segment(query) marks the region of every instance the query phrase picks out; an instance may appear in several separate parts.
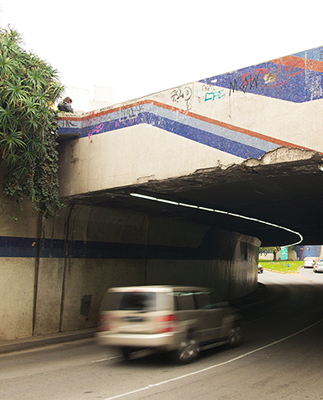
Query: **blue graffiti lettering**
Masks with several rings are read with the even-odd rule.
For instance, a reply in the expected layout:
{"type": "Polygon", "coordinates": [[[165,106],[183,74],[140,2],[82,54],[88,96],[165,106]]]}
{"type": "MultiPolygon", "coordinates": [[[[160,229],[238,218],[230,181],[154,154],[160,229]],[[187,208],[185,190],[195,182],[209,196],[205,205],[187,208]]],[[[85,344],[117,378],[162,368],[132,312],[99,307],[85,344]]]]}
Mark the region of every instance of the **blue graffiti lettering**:
{"type": "Polygon", "coordinates": [[[217,99],[220,99],[225,96],[225,93],[222,92],[224,91],[222,88],[221,90],[213,92],[209,92],[205,93],[205,100],[203,101],[209,101],[209,100],[213,101],[217,99]]]}

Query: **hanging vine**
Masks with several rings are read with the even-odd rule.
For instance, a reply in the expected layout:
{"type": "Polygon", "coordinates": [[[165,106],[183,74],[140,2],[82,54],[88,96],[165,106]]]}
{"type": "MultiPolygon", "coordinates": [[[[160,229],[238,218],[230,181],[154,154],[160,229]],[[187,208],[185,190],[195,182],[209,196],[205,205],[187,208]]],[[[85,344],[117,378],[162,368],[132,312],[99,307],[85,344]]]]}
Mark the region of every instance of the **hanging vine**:
{"type": "Polygon", "coordinates": [[[46,217],[53,216],[56,209],[62,207],[58,193],[59,183],[58,179],[57,124],[57,112],[52,108],[52,104],[61,96],[64,88],[58,80],[57,71],[36,55],[24,49],[21,36],[17,31],[9,28],[0,30],[0,156],[1,163],[6,170],[3,188],[5,196],[20,203],[26,198],[30,200],[33,208],[38,211],[42,211],[46,217]]]}

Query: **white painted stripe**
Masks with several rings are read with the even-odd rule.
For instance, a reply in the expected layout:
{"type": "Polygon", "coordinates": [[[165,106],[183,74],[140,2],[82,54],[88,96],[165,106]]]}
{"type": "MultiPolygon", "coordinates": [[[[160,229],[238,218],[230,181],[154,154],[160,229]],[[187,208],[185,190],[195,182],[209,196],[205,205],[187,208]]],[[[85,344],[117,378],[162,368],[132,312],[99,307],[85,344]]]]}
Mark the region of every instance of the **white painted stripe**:
{"type": "Polygon", "coordinates": [[[264,221],[256,218],[245,216],[221,210],[202,207],[200,206],[184,203],[176,202],[165,199],[158,198],[137,193],[130,193],[130,195],[135,197],[142,198],[146,200],[156,201],[157,202],[168,203],[172,205],[185,207],[194,208],[200,210],[223,214],[235,217],[252,221],[284,230],[294,234],[298,236],[299,240],[294,243],[282,246],[280,247],[289,247],[294,246],[302,242],[303,240],[301,233],[292,230],[286,227],[281,226],[273,223],[264,221]]]}
{"type": "Polygon", "coordinates": [[[115,359],[122,358],[122,356],[112,356],[114,357],[110,357],[102,359],[92,361],[92,363],[98,363],[111,360],[115,359]]]}

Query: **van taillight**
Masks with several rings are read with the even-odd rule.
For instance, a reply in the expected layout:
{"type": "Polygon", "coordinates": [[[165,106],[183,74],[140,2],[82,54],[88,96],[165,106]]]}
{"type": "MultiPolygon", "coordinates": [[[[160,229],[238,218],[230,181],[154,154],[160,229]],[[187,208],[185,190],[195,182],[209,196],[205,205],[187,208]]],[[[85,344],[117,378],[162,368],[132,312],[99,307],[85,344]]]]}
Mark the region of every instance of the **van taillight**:
{"type": "Polygon", "coordinates": [[[157,326],[156,333],[162,333],[173,332],[175,329],[175,323],[176,319],[175,315],[164,315],[166,316],[161,316],[157,317],[157,326]]]}
{"type": "Polygon", "coordinates": [[[109,325],[109,319],[107,315],[101,315],[99,316],[98,325],[98,330],[99,332],[106,331],[110,330],[109,325]]]}

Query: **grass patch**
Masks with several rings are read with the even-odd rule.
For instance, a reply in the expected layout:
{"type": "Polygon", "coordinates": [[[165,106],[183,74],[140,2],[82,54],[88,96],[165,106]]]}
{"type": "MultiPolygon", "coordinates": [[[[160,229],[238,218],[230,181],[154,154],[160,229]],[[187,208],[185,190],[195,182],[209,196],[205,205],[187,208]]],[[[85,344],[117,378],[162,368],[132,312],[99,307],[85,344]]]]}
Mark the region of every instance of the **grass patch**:
{"type": "Polygon", "coordinates": [[[297,273],[299,268],[304,265],[304,261],[276,261],[260,260],[259,262],[263,267],[265,269],[271,270],[283,273],[297,273]]]}

